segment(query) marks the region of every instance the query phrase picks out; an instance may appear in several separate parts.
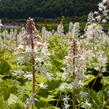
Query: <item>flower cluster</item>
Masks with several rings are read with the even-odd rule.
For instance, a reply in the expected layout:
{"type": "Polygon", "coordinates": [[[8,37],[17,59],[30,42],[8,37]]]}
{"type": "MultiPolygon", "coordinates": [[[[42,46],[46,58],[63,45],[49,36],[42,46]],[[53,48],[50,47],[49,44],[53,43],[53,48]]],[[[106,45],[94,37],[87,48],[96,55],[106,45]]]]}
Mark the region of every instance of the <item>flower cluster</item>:
{"type": "Polygon", "coordinates": [[[98,4],[98,11],[95,11],[93,14],[92,11],[89,15],[89,17],[88,21],[93,22],[104,23],[108,22],[106,21],[109,20],[108,13],[109,15],[109,1],[107,0],[103,0],[102,2],[98,4]]]}

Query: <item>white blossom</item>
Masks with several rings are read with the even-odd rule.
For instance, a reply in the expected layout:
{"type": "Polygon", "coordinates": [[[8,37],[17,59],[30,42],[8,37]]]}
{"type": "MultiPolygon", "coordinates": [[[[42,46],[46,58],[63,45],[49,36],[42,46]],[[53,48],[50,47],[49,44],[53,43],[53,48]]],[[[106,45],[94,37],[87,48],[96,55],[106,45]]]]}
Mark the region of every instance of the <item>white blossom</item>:
{"type": "Polygon", "coordinates": [[[36,85],[43,89],[47,89],[48,85],[47,85],[44,83],[40,83],[36,85]]]}

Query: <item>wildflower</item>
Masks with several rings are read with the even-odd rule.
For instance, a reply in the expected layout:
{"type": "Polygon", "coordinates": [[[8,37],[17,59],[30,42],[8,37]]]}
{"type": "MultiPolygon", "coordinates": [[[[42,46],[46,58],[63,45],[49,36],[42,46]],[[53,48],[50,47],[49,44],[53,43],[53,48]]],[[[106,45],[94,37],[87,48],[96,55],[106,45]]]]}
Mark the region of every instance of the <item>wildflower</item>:
{"type": "Polygon", "coordinates": [[[65,102],[63,103],[68,103],[68,102],[70,99],[70,95],[64,94],[66,95],[62,97],[62,100],[65,102]]]}
{"type": "Polygon", "coordinates": [[[64,108],[62,109],[69,109],[71,105],[64,103],[64,108]]]}
{"type": "Polygon", "coordinates": [[[80,79],[78,83],[78,84],[80,87],[84,85],[84,84],[80,79]]]}
{"type": "Polygon", "coordinates": [[[24,43],[25,47],[27,45],[33,45],[34,47],[35,44],[35,40],[37,44],[37,41],[41,41],[41,36],[40,38],[39,31],[36,29],[35,24],[35,23],[32,18],[29,18],[27,21],[26,25],[26,29],[27,33],[25,35],[24,39],[24,43]],[[34,40],[34,41],[33,42],[33,40],[34,40]]]}
{"type": "Polygon", "coordinates": [[[64,32],[64,28],[62,23],[61,21],[57,28],[57,32],[55,32],[55,35],[60,37],[61,36],[65,36],[64,32]]]}
{"type": "Polygon", "coordinates": [[[3,25],[1,19],[0,20],[0,30],[3,25]]]}
{"type": "Polygon", "coordinates": [[[62,80],[64,81],[68,79],[68,73],[66,72],[65,71],[62,75],[62,80]]]}
{"type": "Polygon", "coordinates": [[[26,58],[24,56],[20,56],[19,55],[17,64],[20,64],[21,65],[25,63],[26,62],[26,58]]]}
{"type": "Polygon", "coordinates": [[[45,27],[42,27],[42,33],[41,31],[42,34],[41,35],[43,40],[47,40],[51,38],[49,37],[53,34],[55,33],[53,32],[47,31],[45,27]]]}
{"type": "Polygon", "coordinates": [[[72,31],[72,38],[76,38],[76,40],[79,36],[80,32],[80,25],[77,21],[77,23],[74,23],[72,31]]]}
{"type": "Polygon", "coordinates": [[[87,98],[88,94],[88,92],[85,92],[81,91],[80,93],[81,97],[86,98],[87,98]]]}
{"type": "Polygon", "coordinates": [[[41,83],[36,85],[43,89],[47,89],[48,85],[44,84],[45,83],[41,83]]]}
{"type": "Polygon", "coordinates": [[[52,76],[54,75],[51,73],[46,72],[46,77],[48,80],[52,80],[54,78],[52,76]]]}
{"type": "Polygon", "coordinates": [[[24,51],[24,46],[23,45],[19,45],[18,48],[18,50],[24,51]]]}
{"type": "Polygon", "coordinates": [[[63,33],[64,32],[63,27],[64,29],[62,22],[58,25],[57,30],[58,33],[63,33]]]}
{"type": "Polygon", "coordinates": [[[85,37],[86,35],[89,40],[94,38],[95,39],[99,38],[100,36],[101,38],[104,33],[102,29],[103,29],[101,25],[100,27],[100,25],[96,23],[94,23],[90,24],[87,28],[87,29],[85,33],[85,37]]]}
{"type": "Polygon", "coordinates": [[[92,106],[92,104],[87,101],[84,103],[87,107],[91,108],[92,106]]]}
{"type": "Polygon", "coordinates": [[[20,76],[24,73],[21,69],[19,70],[15,70],[14,73],[15,76],[20,76]]]}
{"type": "Polygon", "coordinates": [[[35,102],[39,101],[38,100],[38,99],[34,97],[36,96],[32,94],[32,96],[31,94],[27,100],[26,99],[26,104],[27,106],[31,105],[35,105],[35,102]]]}
{"type": "Polygon", "coordinates": [[[44,44],[40,42],[36,42],[36,46],[40,47],[44,47],[44,44]]]}
{"type": "Polygon", "coordinates": [[[99,23],[101,20],[101,16],[97,16],[96,18],[99,23]]]}
{"type": "Polygon", "coordinates": [[[103,3],[109,2],[109,0],[103,0],[103,3]]]}
{"type": "Polygon", "coordinates": [[[63,91],[69,90],[69,84],[65,83],[61,83],[58,89],[58,90],[63,91]]]}
{"type": "Polygon", "coordinates": [[[73,27],[73,23],[71,21],[69,24],[69,32],[72,32],[73,27]]]}
{"type": "Polygon", "coordinates": [[[32,79],[32,75],[31,72],[26,72],[26,74],[24,74],[24,78],[30,80],[32,79]]]}
{"type": "Polygon", "coordinates": [[[107,70],[104,66],[102,69],[102,72],[106,72],[107,70]]]}
{"type": "Polygon", "coordinates": [[[102,23],[106,23],[107,21],[108,20],[104,19],[103,18],[102,23]]]}

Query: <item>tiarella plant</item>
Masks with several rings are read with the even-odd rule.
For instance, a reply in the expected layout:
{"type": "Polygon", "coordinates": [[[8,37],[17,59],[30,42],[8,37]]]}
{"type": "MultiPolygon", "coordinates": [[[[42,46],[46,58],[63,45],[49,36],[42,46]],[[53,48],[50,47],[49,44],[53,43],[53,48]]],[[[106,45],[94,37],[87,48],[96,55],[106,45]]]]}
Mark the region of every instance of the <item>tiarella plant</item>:
{"type": "Polygon", "coordinates": [[[80,26],[78,22],[74,23],[70,22],[68,33],[64,31],[64,26],[62,22],[57,26],[57,30],[50,31],[43,27],[41,33],[37,29],[35,26],[35,23],[32,18],[29,18],[26,23],[26,28],[6,30],[2,29],[0,31],[0,42],[1,40],[0,47],[0,109],[109,109],[109,34],[106,32],[105,25],[108,21],[109,1],[107,0],[103,0],[98,6],[98,11],[89,14],[86,26],[84,30],[84,33],[80,31],[80,26]]]}

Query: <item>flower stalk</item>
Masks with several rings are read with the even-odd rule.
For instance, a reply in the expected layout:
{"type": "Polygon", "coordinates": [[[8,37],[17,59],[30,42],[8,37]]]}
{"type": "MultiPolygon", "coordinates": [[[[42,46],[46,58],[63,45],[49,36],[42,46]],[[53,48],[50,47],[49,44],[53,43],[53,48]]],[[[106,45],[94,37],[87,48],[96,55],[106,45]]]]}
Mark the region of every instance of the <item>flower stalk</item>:
{"type": "MultiPolygon", "coordinates": [[[[73,75],[73,80],[75,80],[76,76],[76,75],[75,72],[76,74],[75,69],[76,62],[77,50],[78,52],[77,47],[77,41],[76,40],[72,40],[71,53],[73,57],[73,73],[72,77],[73,75]]],[[[75,94],[76,96],[76,91],[77,90],[73,89],[72,96],[73,104],[72,102],[73,106],[72,105],[73,109],[77,108],[76,107],[76,101],[75,94]]]]}
{"type": "MultiPolygon", "coordinates": [[[[32,61],[32,86],[33,84],[32,89],[32,95],[36,94],[35,93],[35,63],[34,50],[34,36],[33,35],[35,24],[33,20],[34,19],[29,18],[27,21],[26,27],[27,31],[28,35],[29,34],[31,42],[31,47],[32,53],[31,57],[32,61]]],[[[32,103],[32,109],[34,109],[34,105],[32,103]]]]}

